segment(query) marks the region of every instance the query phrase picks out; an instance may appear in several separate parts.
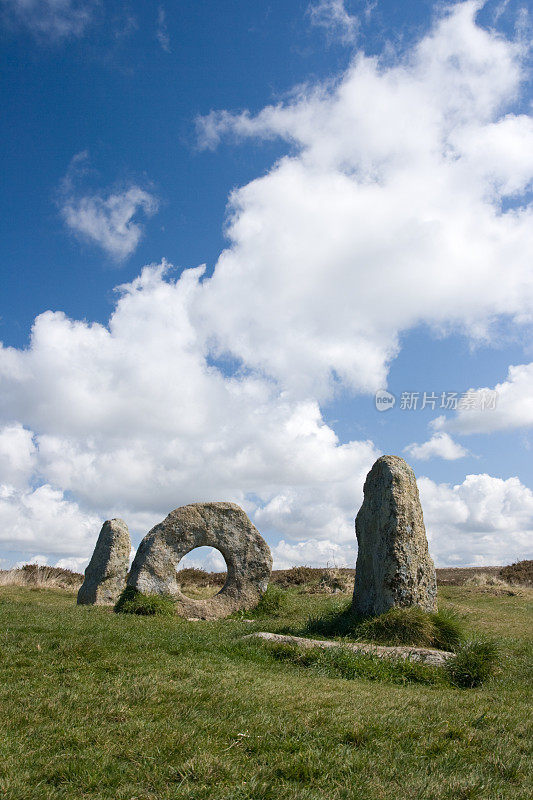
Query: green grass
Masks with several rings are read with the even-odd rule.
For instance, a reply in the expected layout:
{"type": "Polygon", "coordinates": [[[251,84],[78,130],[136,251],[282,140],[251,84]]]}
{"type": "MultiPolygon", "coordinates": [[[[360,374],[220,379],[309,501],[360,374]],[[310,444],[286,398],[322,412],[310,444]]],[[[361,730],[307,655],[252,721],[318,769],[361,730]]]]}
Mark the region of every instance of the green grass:
{"type": "MultiPolygon", "coordinates": [[[[283,661],[301,668],[310,669],[326,677],[339,678],[346,680],[360,679],[404,684],[409,683],[418,683],[442,685],[448,678],[447,672],[439,668],[407,660],[398,659],[388,660],[369,653],[351,651],[347,648],[339,647],[325,649],[319,648],[304,649],[290,643],[268,643],[258,642],[255,646],[260,648],[260,657],[264,657],[264,651],[271,659],[283,661]]],[[[463,673],[466,673],[468,664],[464,666],[463,673]]]]}
{"type": "Polygon", "coordinates": [[[493,595],[466,587],[448,587],[440,593],[440,604],[462,615],[468,637],[489,636],[500,642],[496,674],[477,688],[462,690],[446,683],[396,682],[383,675],[357,677],[355,663],[336,650],[319,656],[313,664],[296,663],[293,655],[240,641],[245,633],[303,627],[308,616],[323,617],[335,604],[331,597],[286,591],[283,607],[262,619],[191,622],[174,617],[114,614],[108,609],[75,606],[75,595],[66,592],[5,587],[0,590],[0,793],[9,800],[193,800],[391,800],[406,796],[422,800],[526,800],[531,782],[531,663],[531,592],[519,596],[493,595]]]}
{"type": "MultiPolygon", "coordinates": [[[[469,689],[477,687],[489,679],[494,674],[498,651],[494,640],[474,639],[466,641],[459,646],[454,657],[447,662],[445,667],[439,667],[401,658],[389,659],[380,658],[377,654],[365,652],[356,652],[346,647],[324,648],[316,647],[308,649],[288,642],[271,642],[260,640],[254,645],[260,648],[261,656],[266,652],[268,657],[284,661],[302,668],[315,670],[325,676],[342,678],[347,680],[364,679],[404,684],[409,683],[420,683],[440,685],[447,683],[458,688],[469,689]]],[[[250,643],[246,642],[242,647],[250,647],[250,643]]]]}
{"type": "Polygon", "coordinates": [[[473,639],[464,643],[458,651],[457,656],[447,664],[446,671],[452,685],[462,688],[473,688],[479,686],[491,676],[498,653],[497,645],[493,640],[479,639],[473,639]]]}
{"type": "Polygon", "coordinates": [[[130,614],[134,614],[144,616],[153,616],[157,615],[174,616],[175,612],[175,608],[174,603],[170,597],[154,594],[147,595],[138,591],[133,587],[126,587],[121,594],[114,608],[115,613],[130,614]]]}
{"type": "Polygon", "coordinates": [[[440,610],[436,613],[428,613],[417,607],[401,608],[393,608],[378,617],[365,619],[358,618],[351,610],[351,600],[333,606],[322,615],[309,617],[302,632],[312,636],[340,637],[356,641],[364,641],[393,646],[400,645],[410,645],[456,651],[465,637],[463,622],[459,614],[448,608],[440,610]]]}
{"type": "Polygon", "coordinates": [[[232,617],[236,619],[265,619],[271,617],[276,618],[287,612],[289,605],[290,592],[274,584],[269,585],[254,609],[236,612],[232,617]]]}

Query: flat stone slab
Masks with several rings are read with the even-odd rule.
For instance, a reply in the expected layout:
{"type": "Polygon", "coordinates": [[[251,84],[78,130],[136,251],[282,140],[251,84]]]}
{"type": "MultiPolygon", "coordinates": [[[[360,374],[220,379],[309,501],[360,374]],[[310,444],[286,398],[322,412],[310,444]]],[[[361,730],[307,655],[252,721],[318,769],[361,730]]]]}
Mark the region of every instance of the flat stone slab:
{"type": "Polygon", "coordinates": [[[384,659],[401,659],[414,661],[436,666],[441,666],[454,657],[454,653],[426,648],[407,646],[385,646],[363,643],[344,642],[320,640],[314,640],[301,637],[264,632],[258,632],[245,635],[242,639],[261,639],[269,642],[291,644],[305,649],[320,648],[325,649],[335,647],[341,647],[356,652],[368,653],[384,659]]]}

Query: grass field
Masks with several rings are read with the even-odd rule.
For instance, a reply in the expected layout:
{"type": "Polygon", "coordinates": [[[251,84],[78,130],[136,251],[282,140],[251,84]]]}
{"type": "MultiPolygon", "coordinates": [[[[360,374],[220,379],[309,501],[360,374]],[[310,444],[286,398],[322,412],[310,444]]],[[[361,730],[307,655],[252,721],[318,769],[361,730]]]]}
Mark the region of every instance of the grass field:
{"type": "Polygon", "coordinates": [[[67,591],[10,587],[0,588],[0,716],[0,795],[9,799],[92,798],[111,800],[160,800],[190,798],[210,800],[362,798],[366,800],[500,798],[519,800],[531,797],[531,695],[532,660],[531,589],[512,594],[473,587],[446,586],[439,591],[440,606],[452,607],[465,616],[468,629],[498,637],[501,649],[497,674],[478,689],[457,689],[450,686],[335,678],[276,658],[260,644],[241,644],[241,635],[257,630],[301,629],[309,616],[322,613],[340,598],[287,590],[287,606],[280,615],[249,621],[190,622],[176,618],[118,615],[97,607],[75,607],[75,595],[67,591]]]}

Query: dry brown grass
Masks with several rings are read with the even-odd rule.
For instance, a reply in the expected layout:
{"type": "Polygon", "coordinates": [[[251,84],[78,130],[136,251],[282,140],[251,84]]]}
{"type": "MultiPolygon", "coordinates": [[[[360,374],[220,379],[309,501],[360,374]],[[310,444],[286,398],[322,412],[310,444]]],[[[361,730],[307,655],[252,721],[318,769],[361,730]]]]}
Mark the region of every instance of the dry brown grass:
{"type": "Polygon", "coordinates": [[[495,575],[482,572],[478,572],[464,582],[464,586],[476,588],[482,591],[489,592],[496,595],[500,594],[515,595],[520,594],[523,588],[519,584],[511,583],[502,579],[495,575]]]}
{"type": "Polygon", "coordinates": [[[297,566],[286,570],[273,570],[271,582],[285,588],[295,587],[305,592],[330,594],[340,592],[351,592],[353,588],[355,570],[350,568],[324,567],[297,566]]]}
{"type": "Polygon", "coordinates": [[[441,586],[460,586],[465,585],[470,578],[481,573],[500,577],[501,566],[487,566],[485,567],[445,567],[436,569],[437,584],[441,586]]]}
{"type": "Polygon", "coordinates": [[[500,572],[500,576],[501,578],[514,584],[520,584],[532,587],[533,585],[533,560],[523,560],[502,568],[500,572]]]}
{"type": "Polygon", "coordinates": [[[226,580],[227,572],[216,573],[193,567],[187,567],[177,572],[180,588],[184,595],[193,599],[207,599],[217,594],[223,586],[226,580]]]}
{"type": "Polygon", "coordinates": [[[193,585],[199,587],[223,586],[226,579],[227,572],[208,572],[202,569],[193,567],[188,567],[178,571],[178,576],[179,582],[182,586],[189,585],[193,585]]]}
{"type": "Polygon", "coordinates": [[[347,571],[337,568],[329,568],[322,571],[317,584],[313,586],[309,587],[309,591],[324,594],[330,594],[349,593],[353,592],[354,578],[353,574],[346,574],[347,571]]]}
{"type": "Polygon", "coordinates": [[[83,582],[83,575],[59,567],[43,566],[26,564],[22,568],[6,570],[0,570],[0,586],[10,586],[63,589],[70,591],[77,591],[83,582]]]}
{"type": "MultiPolygon", "coordinates": [[[[436,568],[438,586],[459,586],[464,585],[495,593],[516,592],[522,586],[533,586],[533,561],[522,561],[506,567],[499,566],[458,568],[436,568]]],[[[352,593],[353,589],[355,570],[351,568],[314,568],[306,566],[300,566],[285,570],[276,570],[272,572],[271,583],[286,588],[293,587],[304,593],[323,594],[352,593]]],[[[19,569],[0,570],[0,586],[41,587],[57,588],[69,591],[77,591],[83,581],[83,575],[56,567],[32,565],[28,564],[19,569]]],[[[179,571],[180,582],[186,593],[201,596],[209,596],[218,592],[226,580],[226,573],[216,573],[194,568],[187,568],[179,571]]]]}
{"type": "MultiPolygon", "coordinates": [[[[438,586],[469,586],[495,592],[517,590],[517,584],[533,586],[533,561],[523,561],[507,567],[496,566],[478,567],[452,567],[436,569],[437,581],[438,586]]],[[[354,585],[355,569],[344,567],[320,567],[299,566],[288,569],[272,571],[270,583],[287,589],[294,588],[303,593],[322,594],[351,593],[354,585]]],[[[179,572],[181,584],[188,588],[195,587],[199,590],[210,590],[223,585],[227,573],[215,573],[193,568],[188,568],[179,572]]]]}

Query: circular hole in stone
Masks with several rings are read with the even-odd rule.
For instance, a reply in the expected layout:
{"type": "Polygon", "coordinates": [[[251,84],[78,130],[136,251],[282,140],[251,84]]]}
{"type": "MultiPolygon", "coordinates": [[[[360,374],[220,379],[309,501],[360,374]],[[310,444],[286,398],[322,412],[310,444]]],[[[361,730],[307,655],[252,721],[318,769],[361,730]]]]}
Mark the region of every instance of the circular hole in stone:
{"type": "Polygon", "coordinates": [[[214,596],[223,588],[227,574],[227,566],[223,555],[215,547],[203,546],[194,549],[180,560],[177,570],[178,583],[182,594],[192,599],[206,599],[214,596]]]}

